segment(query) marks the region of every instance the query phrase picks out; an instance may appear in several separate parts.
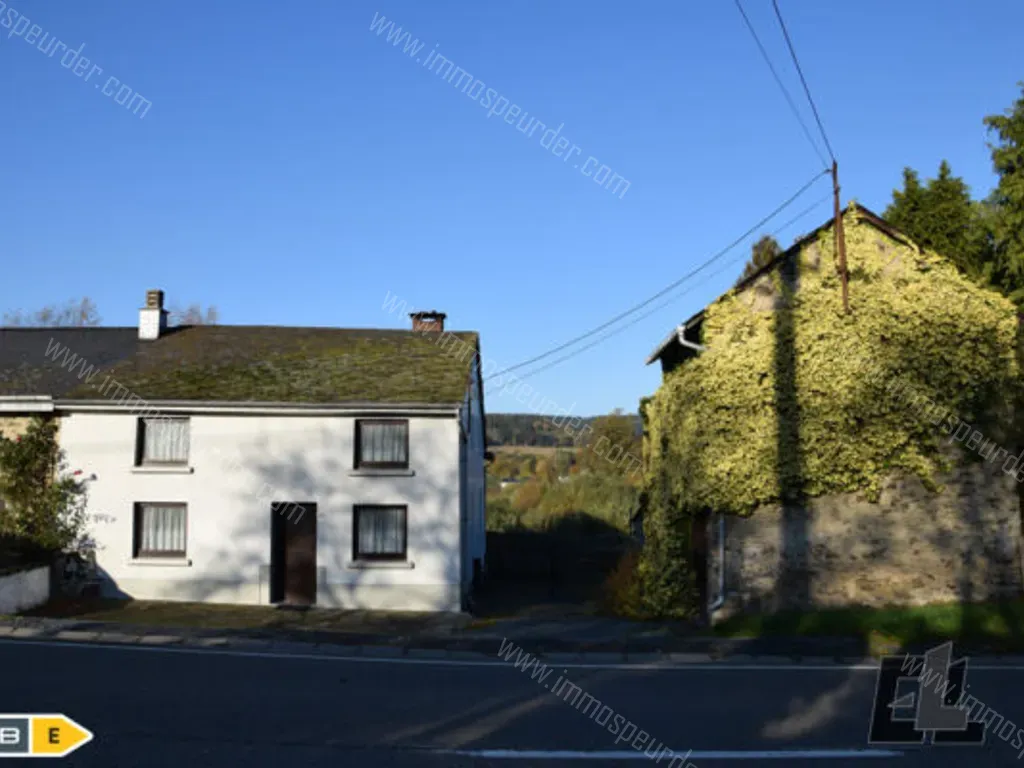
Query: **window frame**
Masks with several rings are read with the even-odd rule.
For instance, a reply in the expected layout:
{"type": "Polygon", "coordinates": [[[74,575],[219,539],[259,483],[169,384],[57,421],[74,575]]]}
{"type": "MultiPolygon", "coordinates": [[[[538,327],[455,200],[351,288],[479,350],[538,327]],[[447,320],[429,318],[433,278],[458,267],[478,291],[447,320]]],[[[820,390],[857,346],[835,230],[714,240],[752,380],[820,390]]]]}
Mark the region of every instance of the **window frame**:
{"type": "Polygon", "coordinates": [[[352,527],[352,558],[354,562],[406,562],[408,558],[408,504],[386,504],[372,503],[370,504],[353,504],[352,527]],[[359,522],[360,512],[367,509],[402,509],[402,537],[403,549],[401,553],[360,553],[359,548],[359,522]]]}
{"type": "Polygon", "coordinates": [[[355,419],[355,431],[353,469],[408,469],[410,464],[409,441],[409,419],[391,419],[369,418],[369,419],[355,419]],[[375,425],[379,426],[404,425],[404,450],[405,458],[404,462],[380,462],[364,461],[361,456],[362,438],[362,432],[364,425],[375,425]]]}
{"type": "Polygon", "coordinates": [[[189,526],[188,506],[187,502],[173,502],[146,501],[133,503],[132,557],[136,560],[147,559],[187,559],[189,526]],[[179,551],[163,550],[142,550],[143,516],[145,507],[164,507],[179,508],[183,510],[184,518],[184,550],[179,551]]]}
{"type": "Polygon", "coordinates": [[[158,460],[146,459],[145,454],[146,420],[154,417],[141,417],[137,418],[136,436],[135,466],[140,467],[154,466],[175,467],[183,467],[188,466],[191,452],[191,420],[188,416],[180,417],[175,416],[161,419],[165,421],[178,421],[185,422],[187,426],[187,432],[188,444],[185,457],[181,460],[158,460]]]}

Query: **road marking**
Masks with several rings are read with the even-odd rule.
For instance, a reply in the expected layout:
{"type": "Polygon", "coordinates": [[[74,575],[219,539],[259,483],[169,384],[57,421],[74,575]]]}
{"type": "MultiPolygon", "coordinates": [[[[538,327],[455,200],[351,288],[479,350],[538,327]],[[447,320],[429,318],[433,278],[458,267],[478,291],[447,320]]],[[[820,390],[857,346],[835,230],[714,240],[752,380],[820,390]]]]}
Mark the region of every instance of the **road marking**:
{"type": "MultiPolygon", "coordinates": [[[[695,760],[762,760],[783,759],[792,760],[811,759],[815,760],[836,759],[871,759],[903,757],[905,753],[900,751],[873,749],[795,749],[791,750],[691,750],[688,755],[686,750],[674,750],[675,755],[695,760]]],[[[477,750],[437,750],[434,754],[474,757],[485,759],[573,760],[652,760],[640,750],[618,751],[567,751],[481,749],[477,750]]]]}
{"type": "MultiPolygon", "coordinates": [[[[510,662],[499,660],[422,659],[401,657],[345,656],[319,654],[232,650],[197,647],[167,647],[87,642],[34,640],[15,638],[2,638],[0,644],[160,653],[212,655],[253,658],[310,660],[331,662],[461,667],[494,667],[520,671],[510,662]]],[[[811,671],[840,671],[878,672],[879,663],[839,664],[759,664],[725,661],[689,663],[588,663],[538,659],[542,665],[567,669],[615,670],[632,671],[780,671],[788,672],[811,671]]],[[[1024,665],[971,665],[971,671],[1024,671],[1024,665]]]]}

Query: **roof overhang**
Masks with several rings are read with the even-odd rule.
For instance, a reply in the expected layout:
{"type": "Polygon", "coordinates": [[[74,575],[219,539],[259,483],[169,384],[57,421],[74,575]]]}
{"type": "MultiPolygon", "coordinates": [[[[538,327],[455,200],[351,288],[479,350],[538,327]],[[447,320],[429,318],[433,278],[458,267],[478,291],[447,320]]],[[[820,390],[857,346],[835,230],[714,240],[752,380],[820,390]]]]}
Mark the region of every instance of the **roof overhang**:
{"type": "Polygon", "coordinates": [[[19,396],[0,396],[0,414],[13,413],[52,413],[54,409],[54,400],[48,395],[23,395],[19,396]]]}
{"type": "MultiPolygon", "coordinates": [[[[835,225],[834,216],[810,232],[796,239],[793,244],[767,263],[736,283],[730,290],[710,303],[713,304],[730,293],[739,293],[755,282],[762,276],[776,268],[778,264],[818,237],[821,232],[835,225]]],[[[913,248],[919,248],[908,236],[893,227],[879,215],[859,204],[851,201],[842,213],[855,211],[858,217],[893,239],[913,248]]],[[[669,346],[680,341],[680,334],[696,325],[704,319],[705,307],[667,335],[646,360],[648,366],[659,358],[669,346]]]]}
{"type": "Polygon", "coordinates": [[[667,347],[674,343],[680,343],[682,334],[699,324],[704,318],[704,310],[701,310],[669,333],[664,339],[647,358],[645,364],[649,365],[659,359],[667,347]]]}
{"type": "Polygon", "coordinates": [[[459,415],[460,403],[444,404],[408,403],[385,404],[372,402],[325,403],[293,403],[156,400],[129,399],[121,402],[106,400],[56,400],[53,405],[59,410],[74,412],[163,413],[178,413],[220,415],[253,415],[318,416],[405,415],[440,417],[455,417],[459,415]]]}

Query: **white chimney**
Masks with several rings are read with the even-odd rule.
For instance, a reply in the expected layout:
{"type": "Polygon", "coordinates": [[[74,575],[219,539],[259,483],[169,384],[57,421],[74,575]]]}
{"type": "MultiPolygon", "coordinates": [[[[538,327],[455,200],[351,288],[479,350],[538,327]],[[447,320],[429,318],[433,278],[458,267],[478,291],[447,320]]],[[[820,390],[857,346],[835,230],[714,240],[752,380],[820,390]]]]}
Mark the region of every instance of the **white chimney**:
{"type": "Polygon", "coordinates": [[[164,292],[160,290],[149,290],[146,294],[146,303],[139,313],[139,340],[157,340],[167,328],[167,313],[164,309],[164,292]]]}

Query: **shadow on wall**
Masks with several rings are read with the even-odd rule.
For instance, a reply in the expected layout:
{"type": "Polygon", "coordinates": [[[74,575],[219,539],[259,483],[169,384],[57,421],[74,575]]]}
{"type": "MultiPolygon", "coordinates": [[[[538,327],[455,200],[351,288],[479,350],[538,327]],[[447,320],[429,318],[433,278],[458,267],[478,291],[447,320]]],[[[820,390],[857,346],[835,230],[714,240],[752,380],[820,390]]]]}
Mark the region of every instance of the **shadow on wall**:
{"type": "MultiPolygon", "coordinates": [[[[304,449],[275,452],[272,439],[264,438],[242,448],[239,465],[249,468],[249,483],[242,477],[233,492],[234,504],[246,511],[244,515],[232,515],[218,536],[215,548],[195,555],[192,567],[169,587],[168,599],[194,601],[268,603],[270,592],[269,575],[272,553],[272,520],[283,512],[272,511],[274,501],[316,504],[316,605],[346,608],[401,607],[418,599],[421,604],[408,610],[445,610],[458,609],[461,569],[458,530],[459,510],[457,461],[443,477],[432,477],[430,472],[418,472],[411,478],[350,478],[351,460],[333,449],[337,435],[324,429],[309,432],[304,449]],[[359,569],[350,567],[353,560],[351,540],[354,502],[408,505],[407,551],[415,569],[359,569]],[[433,575],[423,583],[387,586],[388,581],[425,570],[433,575]],[[358,483],[369,490],[367,499],[352,498],[358,483]],[[427,507],[445,510],[444,520],[423,513],[427,507]],[[395,488],[393,495],[383,489],[395,488]],[[269,497],[266,488],[275,489],[269,497]]],[[[105,574],[104,596],[132,598],[105,574]]],[[[442,450],[433,441],[417,445],[414,455],[433,456],[442,450]]],[[[281,527],[300,525],[301,520],[292,507],[282,510],[293,517],[281,527]]],[[[189,510],[189,514],[215,514],[216,510],[189,510]]],[[[223,446],[225,451],[236,450],[234,442],[223,446]]],[[[426,440],[439,440],[430,429],[426,440]]],[[[295,429],[302,429],[297,418],[295,429]]]]}
{"type": "MultiPolygon", "coordinates": [[[[877,503],[860,493],[809,497],[807,486],[808,462],[819,468],[830,456],[807,456],[801,433],[803,415],[798,395],[797,350],[800,345],[789,295],[797,285],[799,269],[810,268],[793,260],[781,273],[783,290],[774,304],[774,405],[778,431],[776,472],[780,502],[756,509],[749,518],[727,517],[727,604],[716,620],[738,612],[769,613],[849,606],[915,605],[953,601],[961,602],[965,631],[971,620],[973,602],[1020,597],[1023,581],[1021,543],[1021,485],[997,463],[984,461],[977,453],[951,443],[947,432],[921,415],[914,439],[933,440],[951,469],[937,476],[941,492],[928,489],[917,476],[891,475],[884,483],[877,503]]],[[[883,380],[900,379],[916,368],[908,361],[923,344],[962,344],[951,324],[948,339],[941,338],[942,329],[929,328],[930,339],[918,338],[912,324],[890,323],[873,363],[884,369],[883,380]]],[[[977,417],[978,429],[1014,456],[1022,451],[1021,407],[1004,393],[978,386],[971,394],[980,409],[987,403],[988,412],[977,417]]],[[[864,378],[844,383],[851,402],[869,403],[880,397],[878,388],[864,378]]],[[[949,404],[941,382],[913,381],[913,388],[941,406],[949,404]]],[[[843,402],[835,402],[835,413],[809,414],[818,421],[846,418],[843,402]]],[[[1003,616],[1015,636],[1022,636],[1016,613],[1006,608],[1003,616]]],[[[872,289],[864,280],[851,279],[851,291],[872,289]]],[[[822,386],[837,386],[824,369],[822,386]]],[[[875,438],[866,425],[860,425],[865,441],[875,438]]],[[[801,370],[800,387],[814,385],[801,370]]],[[[1018,324],[1018,358],[1021,350],[1021,328],[1018,324]]]]}

